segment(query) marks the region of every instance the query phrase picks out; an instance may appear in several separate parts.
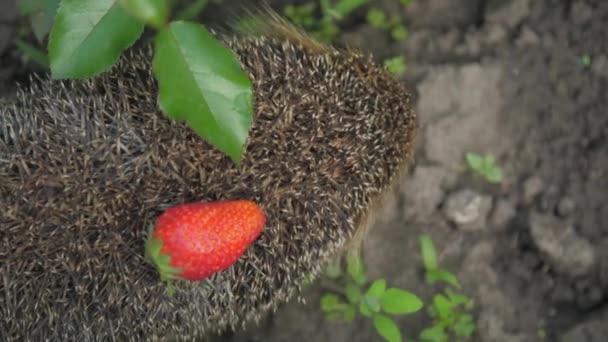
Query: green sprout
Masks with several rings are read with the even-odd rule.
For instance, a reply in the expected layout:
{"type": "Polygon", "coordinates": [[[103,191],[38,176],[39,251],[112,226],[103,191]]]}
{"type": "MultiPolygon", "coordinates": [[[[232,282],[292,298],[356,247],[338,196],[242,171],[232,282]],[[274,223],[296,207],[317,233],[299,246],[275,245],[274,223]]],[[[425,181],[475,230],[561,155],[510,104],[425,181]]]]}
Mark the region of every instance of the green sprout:
{"type": "Polygon", "coordinates": [[[341,270],[339,262],[330,263],[326,271],[329,277],[339,282],[343,292],[341,297],[336,294],[324,294],[321,299],[321,308],[330,322],[341,321],[351,322],[358,313],[371,319],[374,327],[379,335],[389,342],[402,342],[402,336],[398,326],[390,315],[400,315],[411,314],[421,310],[423,306],[422,301],[415,295],[410,292],[394,287],[387,287],[386,279],[378,279],[369,284],[365,274],[362,260],[358,254],[350,253],[347,257],[346,273],[341,270]]]}
{"type": "Polygon", "coordinates": [[[403,56],[398,56],[384,60],[384,67],[390,72],[396,76],[400,77],[403,76],[406,70],[406,66],[405,59],[403,56]]]}
{"type": "Polygon", "coordinates": [[[402,20],[398,13],[393,13],[389,16],[383,11],[377,8],[373,7],[368,10],[366,17],[368,24],[373,27],[390,33],[391,36],[394,41],[401,41],[407,38],[409,33],[406,27],[402,24],[402,20]]]}
{"type": "Polygon", "coordinates": [[[589,67],[591,64],[591,56],[588,54],[583,54],[585,55],[581,56],[581,64],[585,67],[589,67]]]}
{"type": "Polygon", "coordinates": [[[503,173],[501,169],[495,164],[495,157],[491,154],[487,154],[484,156],[475,153],[469,152],[466,155],[466,160],[470,168],[476,173],[484,178],[491,183],[500,183],[503,178],[503,173]]]}
{"type": "MultiPolygon", "coordinates": [[[[473,309],[473,300],[463,295],[455,293],[452,289],[446,287],[444,292],[434,296],[431,306],[427,308],[427,312],[433,320],[433,325],[423,330],[419,336],[420,340],[426,342],[447,342],[450,334],[459,338],[469,338],[475,330],[475,323],[473,317],[468,311],[473,309]]],[[[438,282],[442,282],[459,290],[461,286],[455,275],[446,270],[439,267],[434,244],[428,235],[423,234],[419,238],[419,240],[427,284],[432,285],[438,282]]]]}
{"type": "Polygon", "coordinates": [[[319,2],[309,2],[299,5],[287,5],[284,9],[284,14],[293,22],[301,27],[308,32],[315,38],[321,41],[331,43],[336,37],[339,32],[338,23],[360,7],[367,3],[368,0],[340,0],[336,3],[332,5],[329,0],[319,0],[319,2]],[[321,13],[321,18],[316,18],[315,14],[318,9],[321,13]]]}
{"type": "MultiPolygon", "coordinates": [[[[359,255],[354,253],[348,253],[346,260],[346,270],[342,269],[341,260],[336,260],[328,264],[325,274],[339,286],[331,286],[335,293],[324,294],[321,299],[320,306],[328,321],[333,322],[339,321],[346,322],[351,322],[358,314],[371,319],[378,334],[390,342],[402,342],[403,338],[400,330],[391,315],[400,315],[413,314],[422,310],[423,303],[415,294],[395,287],[387,288],[387,283],[385,279],[368,280],[365,274],[362,261],[359,255]]],[[[462,287],[455,275],[439,266],[435,246],[428,235],[423,234],[419,237],[422,259],[425,272],[425,280],[428,286],[432,286],[438,283],[448,284],[443,292],[435,295],[426,310],[432,321],[432,325],[422,330],[418,336],[420,342],[447,342],[451,336],[459,340],[464,340],[471,337],[476,328],[473,316],[470,312],[474,305],[473,300],[464,295],[454,292],[462,287]]]]}

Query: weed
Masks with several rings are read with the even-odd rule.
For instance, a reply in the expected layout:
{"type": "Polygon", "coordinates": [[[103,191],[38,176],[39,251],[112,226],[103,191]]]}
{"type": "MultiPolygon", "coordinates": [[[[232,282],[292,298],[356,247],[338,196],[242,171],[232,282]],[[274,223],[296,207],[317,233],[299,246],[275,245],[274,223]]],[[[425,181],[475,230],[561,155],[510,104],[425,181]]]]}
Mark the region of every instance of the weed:
{"type": "Polygon", "coordinates": [[[406,70],[406,66],[405,59],[403,56],[395,56],[397,57],[390,58],[385,60],[384,63],[385,68],[390,72],[396,76],[400,77],[403,76],[406,70]]]}
{"type": "Polygon", "coordinates": [[[341,270],[339,262],[334,262],[327,267],[327,274],[341,285],[342,298],[336,294],[324,294],[321,299],[321,308],[325,313],[328,321],[334,322],[339,320],[349,322],[353,320],[358,313],[366,317],[371,318],[374,326],[379,335],[389,342],[402,342],[401,332],[391,315],[397,315],[412,314],[422,309],[423,303],[417,296],[410,292],[394,287],[387,288],[386,279],[377,279],[368,285],[361,258],[358,254],[349,254],[346,259],[346,273],[341,270]]]}
{"type": "MultiPolygon", "coordinates": [[[[441,342],[448,341],[448,336],[452,335],[458,338],[469,338],[475,330],[475,324],[472,316],[468,311],[472,310],[474,305],[473,300],[461,294],[457,294],[450,288],[446,286],[444,293],[436,294],[433,298],[431,306],[427,308],[427,312],[433,320],[434,324],[430,327],[423,330],[419,336],[420,340],[426,342],[441,342]]],[[[427,284],[432,285],[438,282],[443,282],[457,289],[462,288],[455,275],[446,270],[439,267],[437,260],[434,244],[428,235],[421,235],[419,239],[425,272],[427,284]]]]}
{"type": "Polygon", "coordinates": [[[581,64],[585,67],[589,67],[591,64],[591,56],[588,54],[583,54],[585,55],[581,56],[581,64]]]}
{"type": "Polygon", "coordinates": [[[501,169],[496,165],[494,156],[491,154],[487,154],[484,156],[475,153],[469,152],[466,155],[466,160],[470,168],[477,174],[481,176],[491,183],[500,183],[503,178],[503,173],[501,169]]]}
{"type": "Polygon", "coordinates": [[[308,32],[315,38],[321,41],[329,43],[333,42],[339,32],[339,22],[345,18],[360,7],[367,3],[368,0],[340,0],[333,5],[329,0],[320,0],[318,3],[314,2],[310,2],[299,5],[287,5],[284,9],[284,14],[295,23],[300,26],[308,32]],[[317,11],[320,11],[321,16],[318,20],[315,16],[317,11]]]}
{"type": "MultiPolygon", "coordinates": [[[[337,283],[340,287],[334,288],[334,293],[324,294],[321,299],[321,308],[329,322],[351,322],[359,313],[363,316],[371,318],[374,326],[379,335],[389,342],[401,342],[403,338],[398,326],[390,315],[414,314],[422,309],[424,304],[415,294],[399,288],[387,288],[386,280],[381,278],[373,281],[369,286],[360,256],[353,254],[348,254],[346,260],[346,273],[342,268],[339,260],[329,264],[326,269],[326,275],[337,283]]],[[[449,285],[443,292],[435,295],[426,310],[433,324],[419,333],[419,341],[424,342],[447,342],[449,337],[453,336],[459,339],[469,338],[475,332],[475,325],[473,317],[470,312],[473,308],[473,301],[464,295],[456,293],[454,289],[460,289],[461,285],[453,274],[439,266],[434,245],[428,235],[420,235],[419,240],[423,264],[425,271],[425,280],[429,287],[441,282],[449,285]]]]}

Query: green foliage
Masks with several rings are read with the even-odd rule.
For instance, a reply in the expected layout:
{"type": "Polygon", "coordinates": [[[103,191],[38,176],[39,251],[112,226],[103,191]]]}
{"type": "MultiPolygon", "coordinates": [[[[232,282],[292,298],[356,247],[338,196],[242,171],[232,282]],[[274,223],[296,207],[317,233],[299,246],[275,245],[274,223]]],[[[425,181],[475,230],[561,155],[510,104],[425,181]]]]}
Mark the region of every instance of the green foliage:
{"type": "Polygon", "coordinates": [[[585,55],[581,56],[581,64],[585,67],[589,67],[591,64],[591,56],[588,54],[583,54],[585,55]]]}
{"type": "Polygon", "coordinates": [[[414,313],[422,309],[423,303],[417,296],[407,291],[396,288],[387,288],[386,279],[376,279],[368,286],[367,278],[364,271],[363,263],[359,255],[354,253],[348,253],[346,260],[346,272],[338,272],[335,268],[340,265],[334,262],[329,264],[327,271],[337,282],[342,288],[342,298],[335,294],[331,293],[323,295],[321,299],[321,308],[326,314],[328,321],[334,322],[339,320],[350,321],[355,318],[358,311],[362,316],[371,318],[377,333],[387,341],[401,342],[401,333],[397,325],[389,315],[400,315],[414,313]]]}
{"type": "Polygon", "coordinates": [[[501,169],[496,165],[494,156],[491,154],[487,154],[484,156],[475,153],[469,152],[466,155],[466,160],[468,165],[475,173],[484,178],[491,183],[500,183],[503,178],[503,174],[501,169]]]}
{"type": "Polygon", "coordinates": [[[124,49],[132,45],[143,32],[144,25],[136,20],[125,12],[116,0],[62,0],[60,4],[50,36],[48,49],[51,73],[53,77],[58,79],[90,77],[111,67],[116,61],[124,49]]]}
{"type": "Polygon", "coordinates": [[[239,71],[239,62],[233,54],[222,47],[218,41],[200,25],[182,21],[175,21],[158,35],[156,39],[157,52],[152,64],[159,83],[159,92],[160,106],[172,118],[185,121],[200,135],[230,156],[238,165],[251,121],[252,103],[251,83],[248,77],[239,71]]]}
{"type": "MultiPolygon", "coordinates": [[[[31,30],[41,43],[48,34],[48,57],[39,48],[22,40],[17,40],[17,45],[23,53],[39,64],[49,66],[52,76],[58,79],[75,79],[91,77],[107,70],[115,63],[121,54],[141,37],[145,26],[156,30],[154,64],[154,72],[160,86],[159,99],[161,108],[169,117],[184,121],[198,134],[228,156],[239,166],[252,119],[253,106],[252,85],[233,52],[218,41],[202,25],[183,21],[170,21],[171,6],[184,0],[18,0],[21,13],[31,19],[31,30]]],[[[196,18],[210,1],[194,0],[177,15],[183,19],[196,18]]]]}
{"type": "Polygon", "coordinates": [[[366,19],[369,24],[373,27],[390,33],[391,37],[396,41],[401,41],[407,38],[409,33],[405,26],[403,25],[401,17],[398,13],[392,13],[388,17],[385,12],[377,8],[373,7],[367,13],[366,19]]]}
{"type": "MultiPolygon", "coordinates": [[[[341,287],[333,293],[324,294],[321,299],[321,308],[326,314],[328,321],[335,322],[340,320],[344,322],[352,321],[356,316],[357,312],[363,316],[371,319],[378,334],[383,337],[385,341],[394,342],[401,342],[403,338],[400,329],[391,315],[405,315],[417,313],[423,308],[424,304],[415,294],[398,288],[388,287],[385,279],[376,279],[368,286],[364,272],[362,260],[358,254],[348,253],[346,260],[346,272],[341,271],[339,260],[329,264],[326,272],[341,287]]],[[[439,267],[435,246],[429,236],[424,234],[419,237],[422,259],[428,285],[432,286],[439,281],[448,285],[443,292],[435,294],[426,309],[427,313],[432,320],[432,325],[420,331],[418,337],[420,342],[446,342],[452,337],[459,341],[470,338],[475,330],[475,322],[470,312],[473,308],[473,301],[464,295],[456,293],[450,286],[456,289],[461,288],[456,276],[439,267]]]]}
{"type": "MultiPolygon", "coordinates": [[[[427,309],[428,314],[433,320],[433,325],[423,330],[419,336],[420,340],[424,342],[441,342],[448,341],[448,337],[452,335],[458,338],[469,338],[475,330],[475,324],[472,315],[468,313],[473,307],[473,301],[464,295],[458,294],[448,287],[446,287],[444,293],[436,294],[433,298],[432,304],[427,309]]],[[[460,289],[461,287],[455,275],[439,267],[434,244],[428,235],[424,234],[419,237],[419,240],[427,284],[432,285],[438,282],[443,282],[455,288],[460,289]]]]}
{"type": "Polygon", "coordinates": [[[300,26],[308,32],[315,38],[326,43],[330,43],[334,41],[339,31],[339,23],[352,13],[365,4],[370,0],[339,0],[332,3],[330,0],[320,0],[317,2],[309,2],[299,5],[287,5],[284,9],[284,13],[291,21],[300,26]],[[316,19],[317,12],[320,12],[320,18],[316,19]]]}
{"type": "Polygon", "coordinates": [[[387,70],[396,76],[399,77],[403,76],[406,70],[406,68],[405,57],[401,56],[395,56],[397,57],[390,58],[384,61],[384,65],[387,70]]]}

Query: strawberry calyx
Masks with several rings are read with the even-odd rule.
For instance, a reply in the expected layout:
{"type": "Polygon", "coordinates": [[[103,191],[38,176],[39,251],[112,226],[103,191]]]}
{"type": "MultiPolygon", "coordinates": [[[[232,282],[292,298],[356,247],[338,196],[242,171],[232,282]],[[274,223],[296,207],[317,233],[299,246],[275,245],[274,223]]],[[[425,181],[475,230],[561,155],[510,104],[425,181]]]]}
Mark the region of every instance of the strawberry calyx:
{"type": "Polygon", "coordinates": [[[154,237],[153,232],[153,227],[150,227],[146,244],[145,254],[147,259],[154,264],[159,272],[161,281],[167,282],[169,294],[174,294],[174,288],[172,282],[173,280],[180,279],[179,275],[183,270],[170,265],[171,256],[163,253],[161,253],[163,242],[161,238],[154,237]]]}

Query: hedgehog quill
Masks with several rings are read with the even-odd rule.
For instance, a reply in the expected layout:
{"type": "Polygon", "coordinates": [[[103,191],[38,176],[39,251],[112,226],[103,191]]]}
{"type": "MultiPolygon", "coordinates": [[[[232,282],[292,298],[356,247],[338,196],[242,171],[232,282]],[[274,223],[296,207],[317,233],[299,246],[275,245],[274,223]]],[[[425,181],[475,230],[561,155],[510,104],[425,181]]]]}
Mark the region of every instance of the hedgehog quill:
{"type": "Polygon", "coordinates": [[[255,87],[253,121],[240,169],[230,159],[203,140],[182,123],[165,118],[156,102],[158,89],[151,71],[152,49],[130,50],[110,71],[85,81],[57,81],[44,77],[36,79],[0,110],[0,341],[131,341],[190,340],[256,322],[298,293],[303,283],[318,274],[327,261],[359,243],[384,198],[411,160],[416,126],[412,93],[369,56],[349,49],[339,49],[318,43],[273,16],[260,30],[219,37],[236,55],[255,87]],[[258,203],[266,215],[265,228],[233,264],[208,276],[204,282],[174,282],[175,296],[166,296],[166,284],[159,281],[158,272],[144,257],[148,228],[166,209],[183,203],[227,201],[239,198],[258,203]]]}

